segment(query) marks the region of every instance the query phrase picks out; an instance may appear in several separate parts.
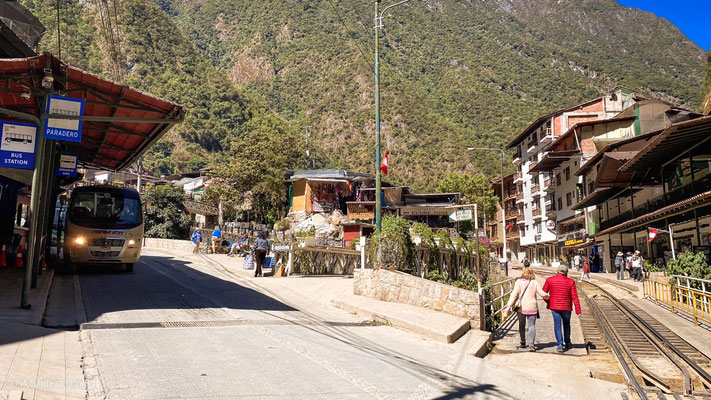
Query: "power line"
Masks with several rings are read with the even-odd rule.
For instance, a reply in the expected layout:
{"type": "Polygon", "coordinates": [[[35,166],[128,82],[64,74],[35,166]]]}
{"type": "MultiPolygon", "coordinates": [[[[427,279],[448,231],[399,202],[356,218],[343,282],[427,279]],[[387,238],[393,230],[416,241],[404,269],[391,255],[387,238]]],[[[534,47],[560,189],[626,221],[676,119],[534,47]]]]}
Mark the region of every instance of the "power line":
{"type": "Polygon", "coordinates": [[[351,34],[352,34],[351,30],[348,27],[335,6],[332,0],[327,0],[333,9],[338,19],[343,26],[347,33],[349,37],[353,42],[356,46],[358,50],[369,65],[371,69],[374,69],[374,64],[371,63],[369,57],[365,53],[359,43],[351,34]]]}
{"type": "Polygon", "coordinates": [[[363,23],[362,15],[357,9],[355,5],[352,0],[348,0],[351,5],[351,7],[356,15],[357,18],[361,25],[365,31],[366,37],[368,37],[371,33],[370,29],[366,26],[364,22],[363,23]]]}

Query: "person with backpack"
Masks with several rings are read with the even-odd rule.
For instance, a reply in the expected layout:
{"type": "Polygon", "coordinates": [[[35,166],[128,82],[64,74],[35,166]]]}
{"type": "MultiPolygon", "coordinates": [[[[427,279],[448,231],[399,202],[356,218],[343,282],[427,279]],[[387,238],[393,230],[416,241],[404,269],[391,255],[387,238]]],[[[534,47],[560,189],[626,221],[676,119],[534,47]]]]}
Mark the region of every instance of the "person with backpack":
{"type": "Polygon", "coordinates": [[[191,239],[192,241],[195,245],[193,252],[195,254],[199,253],[200,249],[200,245],[202,241],[202,234],[198,227],[197,227],[193,233],[192,232],[191,239]]]}
{"type": "Polygon", "coordinates": [[[527,257],[528,256],[525,256],[523,262],[523,264],[524,268],[528,268],[530,267],[530,263],[527,257]]]}
{"type": "Polygon", "coordinates": [[[536,351],[535,343],[536,333],[536,319],[540,317],[538,307],[538,297],[548,300],[549,295],[544,292],[536,280],[533,270],[529,267],[525,267],[522,271],[521,277],[516,281],[508,302],[503,311],[507,313],[512,310],[518,313],[520,344],[516,349],[528,349],[528,351],[536,351]],[[526,339],[526,327],[528,324],[528,342],[526,339]]]}
{"type": "Polygon", "coordinates": [[[614,263],[616,272],[616,276],[617,280],[624,280],[624,259],[623,254],[622,252],[618,252],[614,260],[614,263]]]}
{"type": "Polygon", "coordinates": [[[568,277],[568,268],[562,264],[558,269],[558,274],[546,279],[542,290],[550,295],[547,308],[551,311],[554,321],[554,328],[558,353],[562,353],[572,347],[570,321],[573,304],[575,307],[576,315],[580,316],[581,312],[580,304],[574,280],[568,277]]]}

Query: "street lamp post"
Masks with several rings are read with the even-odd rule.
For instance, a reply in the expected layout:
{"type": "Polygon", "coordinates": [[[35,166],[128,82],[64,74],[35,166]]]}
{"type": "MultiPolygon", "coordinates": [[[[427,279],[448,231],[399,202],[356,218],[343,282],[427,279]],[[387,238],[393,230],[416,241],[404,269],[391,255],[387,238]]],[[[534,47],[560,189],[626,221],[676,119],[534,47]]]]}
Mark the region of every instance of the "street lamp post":
{"type": "Polygon", "coordinates": [[[507,262],[506,227],[505,209],[504,196],[504,162],[505,154],[502,149],[492,148],[479,148],[471,147],[466,149],[469,151],[498,151],[501,155],[501,168],[500,172],[501,176],[501,197],[502,219],[502,228],[503,256],[504,262],[507,262]]]}
{"type": "Polygon", "coordinates": [[[409,0],[400,1],[385,8],[378,14],[378,6],[381,0],[375,0],[374,4],[375,10],[374,17],[375,27],[374,25],[375,35],[375,61],[374,65],[375,73],[375,119],[376,141],[375,151],[376,171],[375,210],[376,232],[380,232],[381,228],[381,195],[381,172],[380,135],[381,131],[380,122],[380,101],[379,78],[379,30],[383,27],[382,22],[383,14],[389,9],[402,4],[409,2],[409,0]]]}

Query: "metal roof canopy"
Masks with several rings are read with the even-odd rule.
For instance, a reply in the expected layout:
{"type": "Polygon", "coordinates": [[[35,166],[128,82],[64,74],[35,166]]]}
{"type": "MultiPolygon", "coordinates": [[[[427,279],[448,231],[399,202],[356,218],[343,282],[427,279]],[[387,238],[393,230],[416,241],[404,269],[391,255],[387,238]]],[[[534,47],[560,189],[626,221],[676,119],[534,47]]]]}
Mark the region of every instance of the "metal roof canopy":
{"type": "Polygon", "coordinates": [[[549,152],[541,159],[541,161],[537,162],[533,168],[529,169],[529,172],[543,172],[550,171],[560,166],[563,162],[568,160],[577,154],[580,151],[576,149],[577,150],[573,150],[549,152]]]}
{"type": "Polygon", "coordinates": [[[176,123],[182,122],[185,114],[183,107],[121,84],[97,76],[65,64],[48,52],[36,57],[0,60],[0,114],[33,122],[42,130],[44,118],[84,120],[81,142],[64,142],[67,151],[76,153],[80,164],[116,171],[124,169],[140,157],[145,152],[176,123]],[[84,117],[44,114],[43,95],[56,94],[85,100],[84,117]],[[42,78],[50,75],[54,80],[53,86],[48,89],[41,86],[42,78]]]}
{"type": "Polygon", "coordinates": [[[636,170],[647,168],[660,167],[660,160],[666,162],[678,158],[679,155],[699,146],[708,145],[711,138],[711,115],[678,123],[677,123],[666,129],[620,168],[621,171],[636,170]]]}

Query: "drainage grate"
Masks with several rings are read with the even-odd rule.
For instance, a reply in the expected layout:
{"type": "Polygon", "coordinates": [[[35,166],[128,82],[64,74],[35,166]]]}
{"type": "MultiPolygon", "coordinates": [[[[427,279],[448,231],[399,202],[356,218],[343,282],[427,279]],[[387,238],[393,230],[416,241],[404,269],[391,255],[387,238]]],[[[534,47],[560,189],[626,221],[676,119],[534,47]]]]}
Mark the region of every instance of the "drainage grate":
{"type": "Polygon", "coordinates": [[[155,322],[108,323],[85,323],[81,325],[81,330],[121,329],[152,328],[192,328],[215,327],[246,326],[254,325],[265,326],[316,326],[320,325],[344,327],[374,326],[373,322],[347,322],[325,321],[297,320],[215,320],[211,321],[177,321],[155,322]]]}

